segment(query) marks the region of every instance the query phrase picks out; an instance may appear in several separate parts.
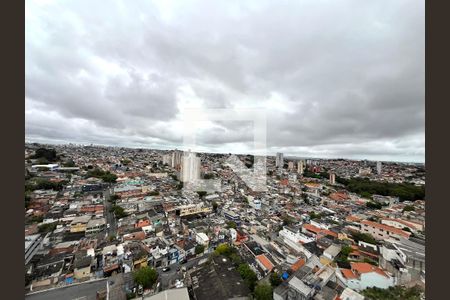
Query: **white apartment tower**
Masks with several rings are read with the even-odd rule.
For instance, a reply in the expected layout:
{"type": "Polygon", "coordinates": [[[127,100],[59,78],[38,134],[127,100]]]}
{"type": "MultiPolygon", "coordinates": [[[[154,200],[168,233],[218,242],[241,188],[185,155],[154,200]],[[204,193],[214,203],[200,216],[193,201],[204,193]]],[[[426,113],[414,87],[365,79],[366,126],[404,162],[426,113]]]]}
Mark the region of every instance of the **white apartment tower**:
{"type": "Polygon", "coordinates": [[[276,156],[276,167],[279,168],[283,168],[284,164],[283,153],[277,153],[276,156]]]}
{"type": "Polygon", "coordinates": [[[288,164],[288,168],[289,170],[293,170],[294,168],[294,162],[293,161],[289,161],[288,164]]]}
{"type": "Polygon", "coordinates": [[[381,175],[382,169],[382,165],[381,161],[378,161],[376,165],[377,173],[379,175],[381,175]]]}
{"type": "Polygon", "coordinates": [[[298,160],[297,167],[297,171],[299,174],[303,174],[304,170],[304,162],[305,161],[301,160],[299,162],[298,160]]]}
{"type": "Polygon", "coordinates": [[[330,185],[334,185],[335,183],[335,174],[334,172],[330,172],[329,177],[329,181],[330,185]]]}
{"type": "Polygon", "coordinates": [[[181,180],[184,182],[192,182],[197,180],[200,179],[200,170],[201,162],[200,157],[196,157],[196,153],[192,153],[191,151],[186,152],[188,153],[184,153],[183,160],[183,162],[181,166],[181,180]]]}
{"type": "Polygon", "coordinates": [[[182,151],[175,150],[172,154],[171,161],[171,167],[177,169],[181,168],[183,154],[182,151]]]}

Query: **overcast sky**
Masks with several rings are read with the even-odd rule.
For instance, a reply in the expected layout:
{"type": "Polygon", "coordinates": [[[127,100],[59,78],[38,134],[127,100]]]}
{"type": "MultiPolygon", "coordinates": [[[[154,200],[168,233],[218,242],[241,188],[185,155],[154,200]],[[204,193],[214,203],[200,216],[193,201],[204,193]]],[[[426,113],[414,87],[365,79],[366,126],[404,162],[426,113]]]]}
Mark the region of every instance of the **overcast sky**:
{"type": "MultiPolygon", "coordinates": [[[[183,111],[188,108],[259,108],[267,110],[267,152],[299,156],[424,162],[425,153],[424,62],[424,2],[407,0],[347,1],[179,1],[26,1],[26,141],[64,143],[70,142],[152,148],[181,148],[184,130],[183,111]]],[[[240,153],[252,153],[252,122],[221,121],[202,124],[197,132],[198,150],[240,153]]]]}

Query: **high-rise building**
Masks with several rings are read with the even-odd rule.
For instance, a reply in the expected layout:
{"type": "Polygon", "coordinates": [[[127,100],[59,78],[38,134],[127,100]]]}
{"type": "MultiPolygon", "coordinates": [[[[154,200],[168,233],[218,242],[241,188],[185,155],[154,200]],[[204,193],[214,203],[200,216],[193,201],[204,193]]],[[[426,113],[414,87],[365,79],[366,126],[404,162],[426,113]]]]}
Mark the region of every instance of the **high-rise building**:
{"type": "Polygon", "coordinates": [[[181,167],[182,162],[182,158],[183,154],[182,151],[176,150],[172,153],[171,162],[171,167],[177,169],[178,171],[181,167]]]}
{"type": "Polygon", "coordinates": [[[171,162],[170,155],[171,154],[167,154],[162,156],[162,161],[163,165],[170,165],[170,160],[171,162]]]}
{"type": "Polygon", "coordinates": [[[196,153],[189,151],[186,153],[184,153],[183,160],[183,162],[181,166],[181,180],[184,182],[192,182],[197,180],[200,179],[200,172],[201,162],[200,157],[196,157],[196,153]]]}
{"type": "Polygon", "coordinates": [[[382,165],[381,161],[378,161],[376,167],[378,176],[379,175],[381,175],[382,169],[382,165]]]}
{"type": "Polygon", "coordinates": [[[303,174],[305,166],[304,167],[304,162],[305,161],[302,160],[298,161],[297,166],[297,171],[299,174],[303,174]]]}
{"type": "Polygon", "coordinates": [[[334,185],[335,183],[335,174],[334,172],[330,172],[329,177],[329,181],[330,185],[334,185]]]}
{"type": "Polygon", "coordinates": [[[293,161],[289,161],[288,164],[288,168],[289,170],[293,170],[294,168],[294,162],[293,161]]]}
{"type": "Polygon", "coordinates": [[[277,153],[276,156],[276,167],[281,168],[283,168],[284,164],[284,162],[283,153],[277,153]]]}

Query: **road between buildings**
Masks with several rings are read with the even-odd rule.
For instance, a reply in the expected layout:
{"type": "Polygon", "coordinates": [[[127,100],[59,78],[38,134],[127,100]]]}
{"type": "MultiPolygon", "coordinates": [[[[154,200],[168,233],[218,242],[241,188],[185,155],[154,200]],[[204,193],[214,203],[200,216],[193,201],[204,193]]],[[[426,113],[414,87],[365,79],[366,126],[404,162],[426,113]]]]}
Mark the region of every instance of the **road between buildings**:
{"type": "Polygon", "coordinates": [[[113,189],[112,187],[108,187],[103,193],[104,197],[104,212],[106,219],[107,224],[110,224],[110,226],[107,230],[108,236],[116,236],[117,232],[117,222],[113,213],[114,212],[110,212],[111,206],[112,208],[112,204],[109,200],[111,196],[111,190],[113,189]]]}
{"type": "Polygon", "coordinates": [[[25,296],[25,299],[30,300],[62,300],[60,299],[69,300],[96,300],[96,292],[100,290],[106,289],[106,277],[105,280],[90,282],[85,283],[72,286],[69,286],[41,292],[25,296]]]}

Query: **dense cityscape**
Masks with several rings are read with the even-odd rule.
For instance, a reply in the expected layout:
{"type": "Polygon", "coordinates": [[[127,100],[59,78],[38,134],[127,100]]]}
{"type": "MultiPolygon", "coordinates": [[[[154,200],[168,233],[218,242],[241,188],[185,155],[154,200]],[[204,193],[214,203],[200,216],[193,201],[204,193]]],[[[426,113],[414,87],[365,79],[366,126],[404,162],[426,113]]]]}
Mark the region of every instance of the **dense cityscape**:
{"type": "MultiPolygon", "coordinates": [[[[290,157],[281,153],[266,157],[266,189],[255,191],[238,176],[227,162],[228,154],[183,152],[179,150],[159,150],[72,144],[58,145],[27,143],[25,150],[25,299],[196,299],[284,299],[349,300],[372,299],[423,299],[425,286],[425,166],[421,163],[403,163],[379,161],[290,157]],[[212,191],[186,188],[186,184],[200,179],[220,181],[221,189],[212,191]]],[[[251,155],[237,155],[247,168],[254,168],[255,157],[251,155]]]]}

